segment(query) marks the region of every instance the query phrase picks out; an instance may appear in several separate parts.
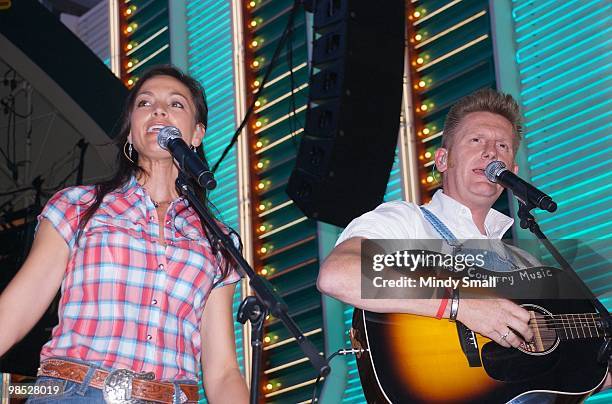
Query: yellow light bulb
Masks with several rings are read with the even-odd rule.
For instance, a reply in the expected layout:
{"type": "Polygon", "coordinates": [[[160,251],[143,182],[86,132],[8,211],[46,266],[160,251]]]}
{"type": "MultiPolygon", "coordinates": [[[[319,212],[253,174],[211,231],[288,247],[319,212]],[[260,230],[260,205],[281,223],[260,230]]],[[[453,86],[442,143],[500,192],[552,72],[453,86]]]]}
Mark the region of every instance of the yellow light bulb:
{"type": "Polygon", "coordinates": [[[274,387],[273,386],[271,383],[268,383],[266,386],[267,389],[270,390],[274,387]]]}
{"type": "Polygon", "coordinates": [[[425,158],[429,159],[429,157],[430,159],[432,155],[431,152],[429,152],[429,151],[425,153],[425,158]]]}
{"type": "Polygon", "coordinates": [[[418,86],[422,88],[426,86],[426,82],[424,80],[420,80],[418,84],[418,86]]]}
{"type": "Polygon", "coordinates": [[[424,61],[425,60],[421,57],[420,57],[416,59],[416,63],[418,64],[422,64],[424,61]]]}
{"type": "Polygon", "coordinates": [[[423,111],[426,111],[428,108],[429,107],[425,104],[424,104],[419,108],[423,111]]]}
{"type": "Polygon", "coordinates": [[[264,341],[265,343],[269,343],[271,340],[269,336],[265,336],[267,337],[264,337],[264,341]]]}
{"type": "Polygon", "coordinates": [[[258,189],[263,189],[265,188],[265,184],[261,182],[257,185],[258,189]]]}
{"type": "Polygon", "coordinates": [[[257,47],[258,45],[258,41],[254,40],[253,40],[251,44],[252,47],[257,47]]]}
{"type": "Polygon", "coordinates": [[[426,180],[428,184],[429,183],[433,182],[434,179],[433,178],[430,174],[429,177],[428,175],[426,180]]]}
{"type": "Polygon", "coordinates": [[[430,132],[429,128],[424,128],[422,132],[424,133],[422,134],[428,135],[430,132]]]}
{"type": "Polygon", "coordinates": [[[132,44],[128,44],[126,47],[127,50],[131,50],[133,47],[133,45],[132,44]]]}
{"type": "Polygon", "coordinates": [[[256,107],[262,106],[261,105],[261,103],[258,99],[257,102],[256,100],[254,104],[255,106],[256,107]]]}
{"type": "Polygon", "coordinates": [[[264,164],[262,162],[258,162],[256,165],[256,167],[260,169],[263,168],[264,164]]]}
{"type": "Polygon", "coordinates": [[[258,67],[260,65],[259,61],[255,60],[252,62],[252,66],[254,67],[258,67]]]}
{"type": "Polygon", "coordinates": [[[129,7],[125,12],[126,15],[130,15],[132,12],[132,11],[129,7]]]}
{"type": "Polygon", "coordinates": [[[267,252],[267,248],[265,247],[261,247],[260,250],[261,253],[264,254],[267,252]]]}
{"type": "Polygon", "coordinates": [[[133,30],[134,29],[130,26],[129,25],[126,29],[126,32],[131,33],[133,30]]]}
{"type": "Polygon", "coordinates": [[[255,124],[256,127],[259,128],[262,126],[262,122],[260,121],[256,121],[255,124]]]}
{"type": "Polygon", "coordinates": [[[253,84],[256,88],[257,87],[260,85],[260,81],[256,80],[253,82],[253,84]]]}
{"type": "Polygon", "coordinates": [[[258,207],[260,211],[262,211],[266,209],[266,208],[265,204],[260,204],[258,207]]]}
{"type": "Polygon", "coordinates": [[[130,68],[133,66],[133,62],[131,61],[130,60],[127,64],[127,67],[130,68]]]}
{"type": "Polygon", "coordinates": [[[265,268],[261,270],[260,273],[260,274],[265,276],[265,274],[266,276],[268,272],[265,268]]]}
{"type": "Polygon", "coordinates": [[[259,148],[261,148],[263,146],[263,142],[259,141],[256,142],[256,147],[259,148]]]}
{"type": "Polygon", "coordinates": [[[260,225],[259,227],[259,231],[262,232],[264,232],[266,230],[266,226],[264,225],[260,225]]]}
{"type": "Polygon", "coordinates": [[[413,16],[416,18],[418,18],[422,15],[421,14],[419,11],[415,11],[413,14],[413,16]]]}
{"type": "Polygon", "coordinates": [[[418,34],[415,36],[415,40],[418,41],[420,41],[422,39],[422,35],[418,34]]]}
{"type": "Polygon", "coordinates": [[[256,6],[256,2],[255,1],[251,1],[249,4],[250,7],[252,8],[256,6]]]}
{"type": "Polygon", "coordinates": [[[127,82],[128,85],[133,85],[134,83],[135,82],[131,79],[130,78],[127,82]]]}
{"type": "Polygon", "coordinates": [[[250,24],[251,27],[255,27],[257,26],[257,22],[256,20],[252,20],[250,24]]]}

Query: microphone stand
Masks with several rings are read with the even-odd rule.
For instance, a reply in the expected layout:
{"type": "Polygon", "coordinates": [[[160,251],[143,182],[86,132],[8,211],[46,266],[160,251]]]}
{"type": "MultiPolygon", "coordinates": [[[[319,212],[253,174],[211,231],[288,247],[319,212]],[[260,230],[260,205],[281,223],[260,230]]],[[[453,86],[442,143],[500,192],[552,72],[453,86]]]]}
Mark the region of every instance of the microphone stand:
{"type": "Polygon", "coordinates": [[[331,369],[326,359],[301,331],[298,326],[288,313],[288,308],[268,282],[256,274],[239,252],[230,237],[224,233],[217,223],[209,214],[203,203],[197,196],[190,182],[186,180],[181,171],[176,181],[177,188],[189,201],[202,218],[206,227],[211,231],[230,255],[241,270],[249,279],[249,283],[255,292],[256,296],[249,296],[241,304],[238,315],[238,320],[244,324],[247,320],[251,321],[253,330],[251,338],[251,344],[253,348],[250,402],[254,404],[258,403],[259,385],[258,387],[263,346],[263,324],[268,312],[280,320],[296,340],[304,353],[320,376],[324,377],[330,373],[331,369]]]}
{"type": "Polygon", "coordinates": [[[520,227],[524,229],[529,229],[545,246],[562,268],[581,288],[590,301],[601,315],[601,320],[604,331],[604,341],[598,353],[597,359],[599,363],[606,364],[610,361],[612,354],[612,319],[608,311],[601,302],[586,285],[547,237],[541,230],[533,215],[529,212],[537,206],[529,202],[525,203],[519,200],[519,208],[517,213],[520,220],[520,227]]]}

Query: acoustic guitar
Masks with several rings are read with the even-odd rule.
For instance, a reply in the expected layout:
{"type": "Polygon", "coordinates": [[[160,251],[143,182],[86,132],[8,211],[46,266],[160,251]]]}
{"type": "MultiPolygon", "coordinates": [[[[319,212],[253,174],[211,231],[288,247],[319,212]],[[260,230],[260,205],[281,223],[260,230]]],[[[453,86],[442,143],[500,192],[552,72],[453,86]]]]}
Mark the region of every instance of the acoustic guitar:
{"type": "Polygon", "coordinates": [[[351,338],[354,347],[365,350],[358,356],[357,363],[364,392],[368,403],[506,403],[517,397],[540,392],[557,394],[557,402],[580,402],[602,384],[608,372],[608,364],[597,362],[598,352],[606,336],[600,317],[589,300],[536,300],[531,302],[515,301],[531,313],[530,324],[536,337],[533,342],[520,349],[506,348],[485,337],[476,334],[458,322],[406,314],[381,314],[358,310],[354,311],[351,338]]]}

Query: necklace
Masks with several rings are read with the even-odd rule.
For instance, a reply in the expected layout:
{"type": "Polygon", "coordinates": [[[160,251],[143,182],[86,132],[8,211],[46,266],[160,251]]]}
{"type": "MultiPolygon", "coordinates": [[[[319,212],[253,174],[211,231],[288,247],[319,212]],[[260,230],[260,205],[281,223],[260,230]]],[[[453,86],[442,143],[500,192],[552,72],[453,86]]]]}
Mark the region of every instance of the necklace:
{"type": "Polygon", "coordinates": [[[152,202],[155,208],[157,208],[163,205],[168,205],[173,202],[171,201],[162,201],[158,202],[151,199],[152,202]]]}

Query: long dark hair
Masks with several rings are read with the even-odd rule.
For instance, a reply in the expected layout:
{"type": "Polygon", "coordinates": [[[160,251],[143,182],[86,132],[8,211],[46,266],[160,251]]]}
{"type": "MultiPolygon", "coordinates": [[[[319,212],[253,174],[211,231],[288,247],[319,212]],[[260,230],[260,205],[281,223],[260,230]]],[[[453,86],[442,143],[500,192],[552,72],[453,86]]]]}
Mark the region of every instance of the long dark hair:
{"type": "MultiPolygon", "coordinates": [[[[204,89],[198,81],[171,65],[160,65],[150,69],[138,80],[126,98],[122,115],[120,119],[120,130],[113,143],[117,146],[117,159],[116,170],[109,179],[95,185],[95,197],[92,204],[85,210],[78,226],[77,242],[83,232],[86,225],[100,206],[105,196],[112,191],[125,185],[133,176],[148,175],[138,164],[138,153],[134,148],[131,153],[131,160],[127,158],[124,152],[124,147],[131,129],[130,124],[135,99],[144,83],[151,78],[159,76],[170,76],[184,84],[190,91],[196,111],[196,123],[200,123],[207,127],[208,109],[204,89]]],[[[200,217],[204,233],[210,244],[212,252],[216,257],[220,251],[223,258],[223,265],[221,266],[222,276],[216,283],[220,282],[228,275],[232,260],[224,249],[219,249],[220,245],[214,236],[208,232],[204,225],[203,217],[200,217]]],[[[207,209],[208,213],[212,215],[206,193],[200,187],[194,186],[207,209]]],[[[205,161],[203,147],[197,147],[196,152],[199,157],[205,161]]]]}

